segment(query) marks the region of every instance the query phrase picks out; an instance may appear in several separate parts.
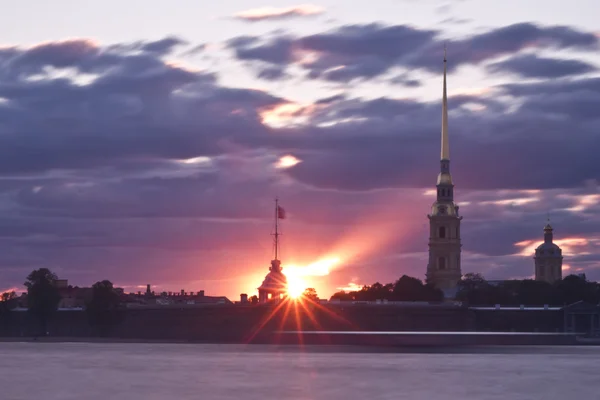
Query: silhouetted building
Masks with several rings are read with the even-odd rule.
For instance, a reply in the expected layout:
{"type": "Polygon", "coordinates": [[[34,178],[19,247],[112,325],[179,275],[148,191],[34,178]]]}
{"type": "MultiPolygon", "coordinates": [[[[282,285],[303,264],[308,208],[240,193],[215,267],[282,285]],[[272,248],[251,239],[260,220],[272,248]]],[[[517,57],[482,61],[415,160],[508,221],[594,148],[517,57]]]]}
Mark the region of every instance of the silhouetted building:
{"type": "Polygon", "coordinates": [[[259,294],[259,302],[264,303],[272,299],[276,299],[280,298],[287,293],[287,281],[286,277],[282,272],[281,261],[276,259],[271,261],[271,267],[269,268],[270,272],[268,273],[260,287],[258,288],[259,294]]]}
{"type": "Polygon", "coordinates": [[[233,304],[226,296],[206,296],[204,290],[196,292],[187,292],[183,289],[178,292],[162,292],[159,296],[153,292],[147,293],[140,292],[125,294],[120,298],[127,308],[161,308],[167,306],[185,308],[199,306],[214,305],[233,304]]]}
{"type": "Polygon", "coordinates": [[[445,296],[451,298],[455,295],[457,283],[462,278],[461,267],[461,252],[460,223],[462,219],[459,215],[459,206],[454,203],[454,187],[450,171],[447,98],[446,79],[447,61],[444,53],[443,98],[442,107],[441,152],[440,171],[437,181],[437,197],[428,216],[430,224],[429,247],[429,257],[426,276],[427,282],[433,284],[444,292],[445,296]]]}
{"type": "Polygon", "coordinates": [[[536,248],[534,257],[535,271],[535,280],[553,283],[562,279],[562,262],[563,260],[561,248],[553,242],[553,229],[548,222],[544,228],[544,242],[536,248]]]}

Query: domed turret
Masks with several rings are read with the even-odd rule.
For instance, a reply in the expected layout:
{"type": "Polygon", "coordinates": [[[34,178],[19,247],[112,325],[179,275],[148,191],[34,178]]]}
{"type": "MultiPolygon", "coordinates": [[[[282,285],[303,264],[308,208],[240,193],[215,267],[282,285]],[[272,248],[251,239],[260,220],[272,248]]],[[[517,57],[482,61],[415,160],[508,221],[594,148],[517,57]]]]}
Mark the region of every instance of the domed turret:
{"type": "Polygon", "coordinates": [[[535,280],[551,283],[562,279],[562,260],[563,260],[561,248],[553,242],[553,229],[548,220],[544,228],[544,242],[536,248],[534,257],[535,263],[535,280]]]}

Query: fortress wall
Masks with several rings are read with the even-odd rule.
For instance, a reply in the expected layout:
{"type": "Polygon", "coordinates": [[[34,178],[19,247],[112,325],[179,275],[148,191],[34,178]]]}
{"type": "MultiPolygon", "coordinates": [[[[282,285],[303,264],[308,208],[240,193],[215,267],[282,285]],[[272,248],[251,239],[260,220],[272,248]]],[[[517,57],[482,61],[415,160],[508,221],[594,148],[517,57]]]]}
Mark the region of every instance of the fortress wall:
{"type": "MultiPolygon", "coordinates": [[[[471,311],[464,308],[406,307],[367,305],[337,306],[332,305],[282,308],[277,309],[271,306],[253,306],[221,305],[192,308],[180,308],[130,309],[123,310],[122,319],[101,334],[109,337],[129,339],[223,342],[273,341],[280,337],[273,332],[286,331],[452,331],[499,331],[554,332],[563,328],[563,311],[471,311]]],[[[85,311],[61,311],[54,314],[48,322],[48,330],[51,336],[62,337],[86,337],[100,335],[99,330],[91,328],[85,311]]],[[[40,332],[39,321],[26,312],[11,312],[0,316],[0,337],[31,337],[40,332]]]]}

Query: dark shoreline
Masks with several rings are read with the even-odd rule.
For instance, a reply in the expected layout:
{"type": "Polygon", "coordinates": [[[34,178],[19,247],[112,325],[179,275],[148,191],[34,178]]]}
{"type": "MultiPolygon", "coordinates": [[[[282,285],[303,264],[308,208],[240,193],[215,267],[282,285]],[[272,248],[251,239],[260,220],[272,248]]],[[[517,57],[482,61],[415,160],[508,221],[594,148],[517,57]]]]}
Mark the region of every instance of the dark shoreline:
{"type": "Polygon", "coordinates": [[[195,346],[203,347],[205,351],[224,352],[274,352],[297,353],[367,353],[379,354],[383,353],[412,354],[539,354],[580,354],[596,356],[600,353],[600,346],[574,345],[466,345],[452,346],[448,345],[426,346],[385,346],[330,344],[269,344],[213,343],[186,341],[158,340],[150,340],[90,338],[75,338],[47,337],[34,340],[30,338],[0,338],[0,346],[10,343],[21,345],[36,345],[45,346],[57,344],[87,344],[104,348],[114,345],[131,344],[146,346],[195,346]]]}

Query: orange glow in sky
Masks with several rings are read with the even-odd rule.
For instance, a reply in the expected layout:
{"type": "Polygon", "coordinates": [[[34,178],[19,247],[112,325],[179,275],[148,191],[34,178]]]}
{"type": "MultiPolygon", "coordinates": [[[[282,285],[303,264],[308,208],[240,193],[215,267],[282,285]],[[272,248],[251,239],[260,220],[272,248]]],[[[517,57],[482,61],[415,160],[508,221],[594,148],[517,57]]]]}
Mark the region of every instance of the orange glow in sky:
{"type": "MultiPolygon", "coordinates": [[[[564,256],[571,256],[575,254],[581,255],[586,254],[587,247],[591,241],[585,238],[571,237],[572,238],[554,239],[553,242],[561,248],[564,256]]],[[[544,241],[538,240],[526,240],[514,244],[522,249],[517,255],[532,257],[534,254],[536,248],[544,241]]]]}
{"type": "Polygon", "coordinates": [[[330,269],[339,264],[341,260],[339,257],[331,257],[333,258],[322,259],[305,266],[288,265],[284,268],[283,272],[286,276],[288,284],[288,293],[291,297],[296,298],[302,294],[306,288],[315,287],[314,282],[311,282],[311,277],[316,277],[329,275],[330,269]]]}
{"type": "Polygon", "coordinates": [[[271,107],[265,108],[260,111],[260,115],[262,123],[273,127],[280,127],[297,122],[301,122],[305,118],[302,114],[303,106],[295,103],[287,102],[271,107]]]}
{"type": "MultiPolygon", "coordinates": [[[[332,245],[327,253],[316,261],[302,265],[289,259],[289,264],[283,263],[283,272],[287,275],[289,289],[296,292],[311,287],[320,286],[328,292],[332,292],[338,288],[330,287],[324,288],[319,284],[323,280],[318,278],[328,276],[332,271],[342,269],[347,266],[359,262],[363,262],[392,241],[396,241],[407,235],[413,228],[397,223],[402,220],[402,215],[405,211],[392,200],[387,199],[378,204],[374,204],[370,215],[361,217],[353,221],[352,228],[343,233],[332,245]],[[390,218],[391,214],[395,218],[390,218]]],[[[318,293],[325,298],[327,293],[318,293]]]]}

